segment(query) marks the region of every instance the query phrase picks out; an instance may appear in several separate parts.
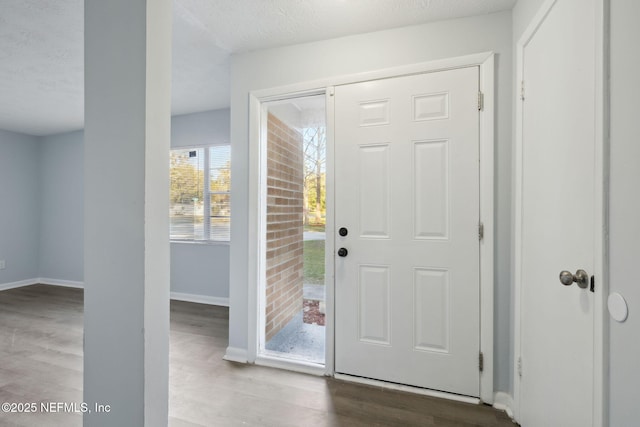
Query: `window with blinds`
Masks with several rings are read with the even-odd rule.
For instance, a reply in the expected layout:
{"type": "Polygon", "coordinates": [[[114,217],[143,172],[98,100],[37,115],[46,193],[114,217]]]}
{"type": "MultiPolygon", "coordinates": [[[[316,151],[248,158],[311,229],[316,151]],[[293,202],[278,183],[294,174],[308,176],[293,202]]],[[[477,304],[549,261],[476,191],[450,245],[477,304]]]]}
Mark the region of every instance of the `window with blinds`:
{"type": "Polygon", "coordinates": [[[170,155],[170,236],[171,240],[190,241],[230,241],[230,145],[225,145],[171,150],[170,155]]]}

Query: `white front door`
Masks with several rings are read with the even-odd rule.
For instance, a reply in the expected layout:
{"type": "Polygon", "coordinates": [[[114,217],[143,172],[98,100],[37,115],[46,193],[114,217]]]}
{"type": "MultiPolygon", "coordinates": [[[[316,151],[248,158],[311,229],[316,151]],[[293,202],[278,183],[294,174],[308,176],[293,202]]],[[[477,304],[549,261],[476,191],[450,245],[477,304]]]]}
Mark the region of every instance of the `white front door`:
{"type": "Polygon", "coordinates": [[[522,103],[522,133],[519,175],[521,179],[520,226],[519,284],[520,290],[520,363],[519,382],[520,422],[523,427],[552,426],[593,426],[594,295],[590,290],[590,276],[594,274],[595,204],[595,22],[593,1],[564,0],[555,2],[522,50],[524,91],[522,103]],[[567,286],[560,283],[559,274],[565,270],[573,274],[582,269],[587,273],[586,289],[574,283],[567,286]]]}
{"type": "Polygon", "coordinates": [[[345,85],[335,88],[335,225],[336,259],[335,264],[336,372],[472,396],[479,396],[479,369],[478,362],[480,341],[479,306],[479,113],[478,109],[479,67],[459,69],[345,85]]]}

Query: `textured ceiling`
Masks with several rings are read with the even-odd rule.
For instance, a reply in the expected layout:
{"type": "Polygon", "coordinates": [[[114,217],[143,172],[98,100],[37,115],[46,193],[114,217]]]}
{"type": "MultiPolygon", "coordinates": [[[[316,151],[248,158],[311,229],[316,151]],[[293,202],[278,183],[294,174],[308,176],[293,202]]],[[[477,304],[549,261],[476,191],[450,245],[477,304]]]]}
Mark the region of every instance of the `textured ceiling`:
{"type": "MultiPolygon", "coordinates": [[[[512,8],[517,0],[174,0],[172,112],[178,114],[227,107],[229,102],[229,57],[231,53],[287,45],[434,21],[489,13],[512,8]]],[[[0,0],[0,129],[38,135],[51,134],[83,128],[83,0],[0,0]]]]}

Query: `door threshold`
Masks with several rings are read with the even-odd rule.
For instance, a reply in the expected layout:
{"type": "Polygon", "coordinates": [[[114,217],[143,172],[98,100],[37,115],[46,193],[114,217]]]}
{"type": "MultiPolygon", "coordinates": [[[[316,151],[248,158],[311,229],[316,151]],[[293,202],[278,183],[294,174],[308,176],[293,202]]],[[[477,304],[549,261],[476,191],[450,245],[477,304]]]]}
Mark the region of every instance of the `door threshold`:
{"type": "Polygon", "coordinates": [[[340,380],[395,390],[445,399],[473,404],[480,404],[481,400],[478,398],[461,395],[440,391],[433,390],[412,386],[399,384],[378,380],[354,376],[345,374],[335,373],[333,378],[340,380]]]}
{"type": "Polygon", "coordinates": [[[255,361],[256,365],[281,369],[319,376],[323,376],[327,375],[325,365],[293,359],[287,359],[280,357],[271,356],[263,354],[257,357],[255,361]]]}

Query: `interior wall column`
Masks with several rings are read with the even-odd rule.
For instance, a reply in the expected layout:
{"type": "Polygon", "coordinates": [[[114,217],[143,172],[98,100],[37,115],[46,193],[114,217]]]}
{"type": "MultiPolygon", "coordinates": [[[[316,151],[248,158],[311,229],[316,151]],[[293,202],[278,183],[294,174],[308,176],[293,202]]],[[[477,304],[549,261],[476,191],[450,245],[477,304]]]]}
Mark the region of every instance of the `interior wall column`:
{"type": "Polygon", "coordinates": [[[168,156],[170,135],[171,28],[171,0],[85,0],[85,64],[84,215],[85,221],[84,400],[89,410],[84,416],[84,426],[168,426],[169,282],[168,194],[169,184],[168,156]]]}

